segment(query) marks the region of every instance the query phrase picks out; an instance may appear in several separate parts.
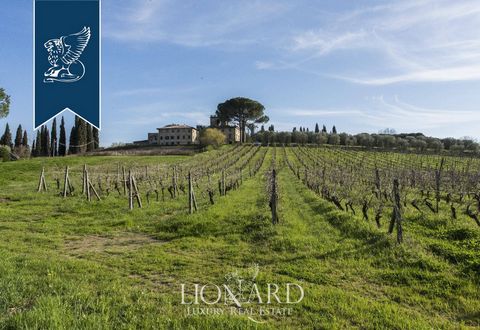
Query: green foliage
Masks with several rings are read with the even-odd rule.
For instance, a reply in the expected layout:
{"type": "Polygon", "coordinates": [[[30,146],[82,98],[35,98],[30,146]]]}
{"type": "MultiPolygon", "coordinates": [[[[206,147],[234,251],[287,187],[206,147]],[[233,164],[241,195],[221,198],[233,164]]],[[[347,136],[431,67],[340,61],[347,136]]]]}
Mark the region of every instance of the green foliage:
{"type": "Polygon", "coordinates": [[[98,149],[100,145],[99,140],[99,130],[95,127],[93,127],[92,130],[94,145],[94,149],[98,149]]]}
{"type": "Polygon", "coordinates": [[[50,142],[50,155],[53,156],[57,156],[58,154],[58,148],[57,129],[57,123],[56,118],[54,118],[52,124],[50,142]]]}
{"type": "Polygon", "coordinates": [[[65,156],[67,151],[66,147],[67,145],[66,138],[65,123],[63,115],[62,117],[60,127],[59,141],[58,150],[58,155],[61,156],[65,156]]]}
{"type": "Polygon", "coordinates": [[[76,154],[78,151],[78,134],[77,136],[78,131],[76,126],[72,126],[69,139],[69,143],[68,154],[76,154]]]}
{"type": "Polygon", "coordinates": [[[320,145],[326,144],[348,146],[357,146],[367,148],[375,148],[418,151],[423,152],[427,151],[430,152],[441,153],[447,150],[453,154],[458,153],[471,154],[480,152],[479,144],[471,139],[457,139],[449,138],[441,139],[425,136],[421,133],[407,134],[374,134],[362,133],[354,135],[346,133],[335,133],[336,129],[334,125],[331,133],[327,133],[325,125],[322,130],[317,132],[317,124],[312,132],[308,128],[300,127],[298,131],[295,126],[291,132],[277,132],[270,130],[260,129],[253,137],[254,142],[263,142],[267,140],[271,143],[319,144],[320,145]]]}
{"type": "Polygon", "coordinates": [[[13,147],[12,139],[12,135],[9,126],[9,125],[7,122],[5,129],[5,130],[1,138],[0,139],[0,144],[8,146],[11,148],[13,147]]]}
{"type": "Polygon", "coordinates": [[[217,148],[226,143],[226,137],[219,129],[211,128],[207,128],[201,132],[200,141],[201,145],[206,147],[208,146],[212,146],[213,148],[217,148]]]}
{"type": "Polygon", "coordinates": [[[262,104],[257,101],[242,97],[236,97],[238,98],[233,98],[221,103],[217,107],[216,116],[223,122],[230,122],[232,121],[238,123],[241,133],[241,142],[246,142],[246,128],[254,124],[269,122],[269,117],[264,114],[265,108],[262,104]]]}
{"type": "MultiPolygon", "coordinates": [[[[82,168],[85,163],[96,177],[95,167],[170,165],[191,161],[196,158],[166,156],[76,157],[37,159],[3,164],[0,173],[0,228],[3,238],[0,242],[0,328],[83,329],[428,329],[478,328],[480,303],[478,292],[479,231],[475,224],[463,216],[452,222],[448,213],[416,215],[407,213],[404,225],[406,241],[400,246],[371,220],[340,211],[304,186],[283,163],[294,156],[291,148],[287,148],[285,155],[277,150],[278,183],[280,192],[280,224],[271,225],[263,175],[271,163],[273,148],[269,148],[263,166],[255,177],[244,176],[244,182],[239,189],[230,192],[224,197],[215,196],[215,206],[202,204],[198,213],[187,215],[187,196],[180,194],[179,198],[154,201],[144,208],[128,212],[126,199],[115,193],[103,196],[102,201],[90,203],[78,195],[64,199],[58,196],[53,171],[70,166],[73,184],[80,190],[82,168]],[[269,316],[262,325],[254,323],[245,316],[187,316],[181,301],[180,287],[181,283],[223,283],[226,274],[249,267],[252,262],[259,264],[258,284],[298,282],[305,290],[305,299],[298,305],[293,305],[292,315],[282,317],[269,316]],[[41,166],[45,167],[49,192],[40,194],[35,192],[41,166]]],[[[192,157],[217,157],[219,150],[192,157]]],[[[197,190],[197,199],[202,200],[202,191],[197,190]]],[[[458,164],[465,164],[467,160],[458,158],[458,164]]],[[[385,153],[385,159],[398,155],[385,153]]],[[[233,154],[238,149],[226,146],[233,154]]],[[[145,190],[140,195],[145,200],[145,190]]]]}
{"type": "Polygon", "coordinates": [[[22,141],[22,146],[27,147],[29,146],[28,141],[28,135],[26,129],[23,134],[22,141]]]}
{"type": "Polygon", "coordinates": [[[87,142],[86,151],[88,151],[89,152],[94,150],[95,148],[95,144],[92,127],[90,123],[87,123],[86,127],[87,133],[87,139],[86,144],[87,142]]]}
{"type": "Polygon", "coordinates": [[[4,117],[8,116],[10,107],[10,96],[6,94],[6,91],[2,88],[0,88],[0,118],[4,118],[4,117]]]}
{"type": "Polygon", "coordinates": [[[83,153],[87,150],[88,136],[87,128],[87,124],[84,120],[77,116],[75,120],[76,132],[76,153],[83,153]]]}
{"type": "Polygon", "coordinates": [[[10,160],[10,154],[11,150],[9,146],[4,145],[0,145],[0,160],[3,160],[1,161],[6,162],[10,160]]]}
{"type": "Polygon", "coordinates": [[[17,129],[15,138],[14,142],[14,146],[15,148],[19,148],[22,144],[23,130],[21,125],[19,125],[17,129]]]}

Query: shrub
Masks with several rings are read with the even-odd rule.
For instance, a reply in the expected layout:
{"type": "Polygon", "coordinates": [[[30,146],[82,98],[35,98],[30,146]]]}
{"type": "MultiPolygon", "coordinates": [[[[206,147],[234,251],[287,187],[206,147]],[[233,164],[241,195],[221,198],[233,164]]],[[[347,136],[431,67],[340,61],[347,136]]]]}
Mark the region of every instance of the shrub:
{"type": "Polygon", "coordinates": [[[221,145],[226,143],[226,137],[220,130],[213,128],[209,128],[205,130],[201,134],[200,138],[200,142],[202,146],[206,147],[211,146],[215,148],[217,148],[221,145]]]}
{"type": "Polygon", "coordinates": [[[11,150],[10,147],[2,145],[0,145],[0,161],[1,159],[4,163],[5,162],[10,160],[10,154],[11,150]]]}

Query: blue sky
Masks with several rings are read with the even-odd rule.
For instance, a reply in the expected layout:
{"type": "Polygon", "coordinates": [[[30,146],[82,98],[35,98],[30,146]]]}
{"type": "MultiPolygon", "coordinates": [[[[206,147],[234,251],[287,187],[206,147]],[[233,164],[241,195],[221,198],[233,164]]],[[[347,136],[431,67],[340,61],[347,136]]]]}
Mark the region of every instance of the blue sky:
{"type": "MultiPolygon", "coordinates": [[[[221,1],[169,0],[102,0],[103,48],[103,65],[102,146],[146,138],[146,133],[169,123],[205,124],[218,103],[235,96],[250,97],[263,103],[276,129],[291,130],[293,126],[314,127],[316,122],[351,133],[374,132],[388,127],[400,132],[420,132],[439,137],[480,137],[480,2],[476,0],[443,1],[439,0],[359,1],[263,0],[221,1]]],[[[11,116],[0,121],[1,131],[7,120],[14,127],[20,123],[31,129],[32,125],[32,0],[2,1],[2,17],[0,25],[0,84],[12,97],[11,116]]]]}

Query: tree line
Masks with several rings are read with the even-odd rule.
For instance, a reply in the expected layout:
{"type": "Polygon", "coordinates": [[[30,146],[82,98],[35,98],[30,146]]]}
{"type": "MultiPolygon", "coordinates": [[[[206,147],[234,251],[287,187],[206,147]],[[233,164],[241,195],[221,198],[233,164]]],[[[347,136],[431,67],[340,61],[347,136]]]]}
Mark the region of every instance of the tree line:
{"type": "Polygon", "coordinates": [[[76,115],[75,122],[71,129],[68,146],[66,139],[67,139],[64,116],[62,116],[58,132],[57,130],[57,118],[53,119],[50,129],[46,125],[42,125],[37,131],[36,137],[33,141],[30,148],[27,131],[22,129],[22,125],[19,125],[16,131],[15,138],[13,139],[9,124],[7,123],[3,134],[0,139],[0,145],[8,146],[12,152],[21,157],[48,157],[65,156],[69,154],[78,154],[93,151],[99,148],[99,130],[76,115]]]}
{"type": "Polygon", "coordinates": [[[288,145],[293,143],[300,144],[306,144],[354,146],[358,146],[370,148],[374,147],[379,148],[404,150],[413,149],[419,151],[433,150],[437,152],[444,150],[457,151],[480,152],[480,146],[477,142],[470,138],[457,139],[449,137],[441,139],[433,137],[428,137],[421,133],[386,134],[382,132],[377,134],[362,133],[358,134],[338,133],[335,126],[328,132],[325,124],[321,130],[317,122],[313,131],[304,127],[295,128],[290,132],[281,132],[275,131],[272,124],[267,130],[262,126],[260,130],[252,136],[252,142],[267,144],[279,143],[288,145]]]}

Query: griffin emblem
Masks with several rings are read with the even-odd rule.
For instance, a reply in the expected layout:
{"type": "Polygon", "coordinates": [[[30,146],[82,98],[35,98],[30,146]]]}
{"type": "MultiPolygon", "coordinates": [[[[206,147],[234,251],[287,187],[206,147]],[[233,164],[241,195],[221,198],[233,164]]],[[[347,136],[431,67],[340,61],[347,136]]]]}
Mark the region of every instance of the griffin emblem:
{"type": "Polygon", "coordinates": [[[85,71],[85,66],[79,59],[87,46],[91,36],[90,27],[84,27],[80,32],[66,36],[63,36],[58,39],[49,39],[44,45],[48,53],[48,60],[51,66],[44,74],[44,83],[52,83],[56,82],[71,83],[78,81],[83,78],[85,71]]]}

